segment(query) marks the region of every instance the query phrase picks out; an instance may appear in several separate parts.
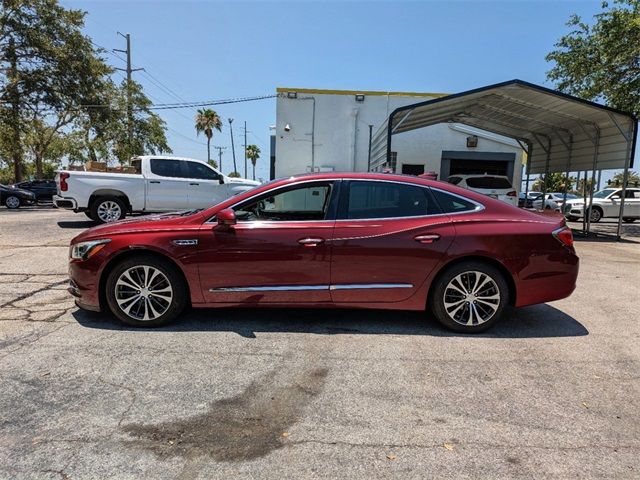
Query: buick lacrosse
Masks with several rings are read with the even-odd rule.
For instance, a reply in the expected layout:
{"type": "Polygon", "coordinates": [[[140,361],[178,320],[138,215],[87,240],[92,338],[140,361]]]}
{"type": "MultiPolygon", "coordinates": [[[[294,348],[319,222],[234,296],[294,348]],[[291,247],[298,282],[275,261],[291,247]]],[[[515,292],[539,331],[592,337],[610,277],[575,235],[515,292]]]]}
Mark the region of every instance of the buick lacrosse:
{"type": "Polygon", "coordinates": [[[269,182],[206,209],[130,219],[91,228],[73,239],[70,246],[69,289],[79,307],[94,311],[108,310],[123,322],[133,326],[159,326],[177,319],[187,304],[196,307],[290,307],[399,309],[425,311],[450,329],[461,332],[481,332],[496,323],[510,306],[519,307],[568,297],[575,288],[579,261],[574,249],[572,234],[561,216],[550,216],[522,210],[500,201],[450,184],[416,177],[384,174],[335,173],[303,175],[269,182]]]}

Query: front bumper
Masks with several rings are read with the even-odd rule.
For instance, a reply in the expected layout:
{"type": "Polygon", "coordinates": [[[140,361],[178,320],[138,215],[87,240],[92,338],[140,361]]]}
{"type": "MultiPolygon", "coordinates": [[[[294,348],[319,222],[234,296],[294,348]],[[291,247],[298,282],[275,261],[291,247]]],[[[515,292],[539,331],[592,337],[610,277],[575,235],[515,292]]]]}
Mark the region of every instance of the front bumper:
{"type": "Polygon", "coordinates": [[[85,310],[100,311],[99,284],[99,264],[92,262],[90,258],[88,261],[78,262],[80,261],[70,261],[68,270],[69,278],[69,284],[67,291],[74,297],[76,305],[85,310]]]}
{"type": "Polygon", "coordinates": [[[563,214],[566,216],[571,216],[582,217],[584,214],[584,205],[566,204],[562,209],[563,214]]]}
{"type": "Polygon", "coordinates": [[[77,202],[74,198],[68,197],[62,197],[54,194],[53,198],[53,202],[56,207],[59,208],[67,209],[76,211],[78,209],[77,202]]]}

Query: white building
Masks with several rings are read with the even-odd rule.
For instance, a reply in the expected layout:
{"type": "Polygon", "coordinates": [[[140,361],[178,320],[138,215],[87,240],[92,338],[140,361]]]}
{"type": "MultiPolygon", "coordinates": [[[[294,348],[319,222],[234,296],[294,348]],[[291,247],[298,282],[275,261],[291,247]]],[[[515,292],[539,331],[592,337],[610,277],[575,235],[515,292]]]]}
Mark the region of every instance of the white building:
{"type": "Polygon", "coordinates": [[[430,171],[437,172],[442,179],[452,174],[471,173],[487,173],[508,175],[516,188],[520,185],[523,151],[515,140],[459,124],[441,124],[393,136],[391,164],[369,164],[369,142],[370,128],[374,135],[393,110],[399,107],[440,97],[445,94],[282,88],[278,88],[275,133],[275,150],[272,154],[272,177],[283,177],[311,171],[381,171],[388,168],[397,173],[418,174],[430,171]]]}

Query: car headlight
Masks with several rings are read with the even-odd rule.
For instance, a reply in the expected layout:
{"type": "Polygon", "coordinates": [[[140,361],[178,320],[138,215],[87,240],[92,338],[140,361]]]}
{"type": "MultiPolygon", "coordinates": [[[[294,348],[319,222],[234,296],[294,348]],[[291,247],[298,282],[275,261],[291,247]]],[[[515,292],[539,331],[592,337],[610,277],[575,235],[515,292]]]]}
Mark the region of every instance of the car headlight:
{"type": "Polygon", "coordinates": [[[103,248],[112,240],[109,239],[101,239],[92,241],[82,242],[72,245],[70,249],[70,255],[71,259],[82,260],[86,260],[97,253],[103,248]]]}

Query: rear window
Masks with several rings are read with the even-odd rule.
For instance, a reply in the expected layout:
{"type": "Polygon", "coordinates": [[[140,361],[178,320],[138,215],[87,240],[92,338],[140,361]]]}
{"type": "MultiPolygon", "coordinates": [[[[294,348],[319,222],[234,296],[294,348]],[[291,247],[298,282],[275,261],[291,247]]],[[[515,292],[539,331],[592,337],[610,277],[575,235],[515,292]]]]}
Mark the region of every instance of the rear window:
{"type": "Polygon", "coordinates": [[[447,182],[452,184],[457,185],[462,179],[463,178],[459,177],[452,176],[447,179],[447,182]]]}
{"type": "Polygon", "coordinates": [[[455,213],[475,210],[478,205],[459,196],[447,193],[440,190],[432,189],[432,193],[441,209],[445,213],[455,213]]]}
{"type": "Polygon", "coordinates": [[[509,180],[505,178],[497,177],[473,177],[471,178],[467,178],[466,182],[468,187],[474,188],[487,189],[506,189],[513,188],[509,180]]]}

